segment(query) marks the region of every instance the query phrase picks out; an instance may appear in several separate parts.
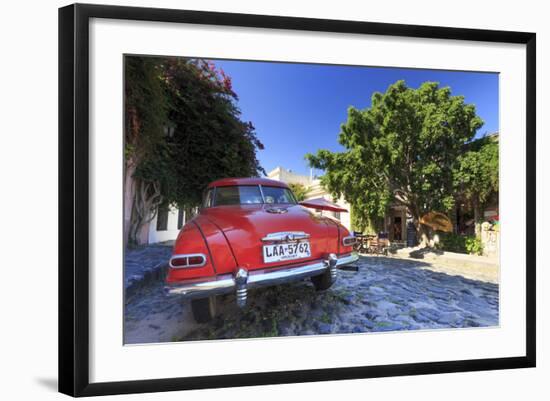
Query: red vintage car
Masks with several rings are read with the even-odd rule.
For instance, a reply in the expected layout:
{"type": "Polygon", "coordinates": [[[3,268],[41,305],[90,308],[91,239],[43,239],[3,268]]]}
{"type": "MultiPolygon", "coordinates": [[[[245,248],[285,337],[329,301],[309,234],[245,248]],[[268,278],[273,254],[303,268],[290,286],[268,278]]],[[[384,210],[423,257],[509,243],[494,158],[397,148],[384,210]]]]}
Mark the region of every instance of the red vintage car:
{"type": "MultiPolygon", "coordinates": [[[[191,299],[192,311],[197,322],[206,322],[215,315],[216,295],[234,293],[239,306],[245,306],[248,289],[277,284],[309,278],[317,290],[327,290],[337,278],[337,267],[355,262],[359,258],[352,248],[356,238],[342,225],[331,218],[320,216],[297,202],[290,188],[283,182],[260,178],[228,178],[212,182],[206,190],[202,206],[197,216],[183,226],[175,242],[166,281],[166,293],[191,299]]],[[[317,202],[303,203],[313,208],[335,210],[333,205],[317,202]]]]}

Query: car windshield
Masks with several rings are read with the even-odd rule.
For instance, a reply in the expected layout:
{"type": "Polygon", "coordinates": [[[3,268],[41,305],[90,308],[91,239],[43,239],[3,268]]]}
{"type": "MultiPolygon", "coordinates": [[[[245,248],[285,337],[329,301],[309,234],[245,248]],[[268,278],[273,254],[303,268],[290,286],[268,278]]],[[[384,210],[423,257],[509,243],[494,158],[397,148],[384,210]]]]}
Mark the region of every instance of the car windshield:
{"type": "MultiPolygon", "coordinates": [[[[280,187],[274,187],[258,186],[224,186],[215,188],[213,202],[209,201],[204,202],[206,207],[211,206],[235,205],[246,204],[261,204],[265,203],[272,204],[282,203],[291,204],[297,203],[292,193],[289,189],[280,187]]],[[[208,191],[207,198],[213,195],[208,191]]]]}

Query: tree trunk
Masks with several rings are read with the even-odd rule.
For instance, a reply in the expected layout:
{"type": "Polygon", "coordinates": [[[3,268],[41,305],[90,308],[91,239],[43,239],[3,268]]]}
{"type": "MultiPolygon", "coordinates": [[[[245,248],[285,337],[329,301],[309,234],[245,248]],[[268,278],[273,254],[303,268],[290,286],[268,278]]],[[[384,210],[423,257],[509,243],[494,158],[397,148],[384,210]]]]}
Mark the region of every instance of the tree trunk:
{"type": "Polygon", "coordinates": [[[135,180],[133,176],[135,171],[135,162],[131,159],[126,162],[124,174],[124,207],[123,205],[124,220],[123,224],[124,224],[123,230],[124,236],[124,246],[125,248],[128,244],[132,222],[132,213],[134,204],[135,190],[135,180]]]}
{"type": "Polygon", "coordinates": [[[141,245],[142,244],[147,244],[149,239],[149,232],[150,224],[152,219],[153,218],[149,219],[144,222],[143,223],[139,229],[137,236],[137,243],[141,245]]]}
{"type": "Polygon", "coordinates": [[[148,243],[148,229],[150,221],[155,217],[158,207],[162,202],[162,197],[160,191],[160,185],[156,182],[147,182],[140,180],[135,180],[135,193],[133,205],[131,225],[129,232],[129,243],[137,245],[142,245],[148,243]]]}
{"type": "Polygon", "coordinates": [[[421,247],[425,247],[429,245],[429,238],[427,229],[424,225],[420,223],[420,213],[418,209],[414,206],[409,206],[409,211],[412,216],[414,225],[416,229],[416,237],[417,244],[421,247]]]}
{"type": "Polygon", "coordinates": [[[459,207],[455,205],[451,210],[450,213],[450,219],[452,224],[453,232],[454,234],[458,234],[458,213],[459,207]]]}
{"type": "Polygon", "coordinates": [[[481,238],[481,226],[483,218],[483,214],[481,205],[479,201],[475,200],[473,204],[474,214],[475,234],[477,238],[481,238]]]}

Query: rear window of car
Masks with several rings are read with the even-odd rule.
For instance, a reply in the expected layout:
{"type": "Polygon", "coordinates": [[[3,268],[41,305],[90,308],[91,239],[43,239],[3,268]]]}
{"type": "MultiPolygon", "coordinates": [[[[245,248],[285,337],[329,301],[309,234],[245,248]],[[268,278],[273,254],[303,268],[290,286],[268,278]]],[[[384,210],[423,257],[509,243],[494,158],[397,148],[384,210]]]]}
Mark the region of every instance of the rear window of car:
{"type": "Polygon", "coordinates": [[[272,187],[262,186],[262,190],[264,197],[265,203],[272,204],[272,203],[277,204],[295,204],[296,202],[294,197],[292,193],[289,189],[280,187],[272,187]]]}
{"type": "Polygon", "coordinates": [[[263,203],[262,195],[258,186],[229,186],[225,187],[217,187],[215,191],[214,200],[214,206],[247,204],[259,204],[263,203]]]}
{"type": "Polygon", "coordinates": [[[252,186],[223,186],[210,189],[207,192],[203,203],[203,207],[231,205],[256,204],[295,204],[296,201],[291,191],[288,188],[251,185],[252,186]]]}

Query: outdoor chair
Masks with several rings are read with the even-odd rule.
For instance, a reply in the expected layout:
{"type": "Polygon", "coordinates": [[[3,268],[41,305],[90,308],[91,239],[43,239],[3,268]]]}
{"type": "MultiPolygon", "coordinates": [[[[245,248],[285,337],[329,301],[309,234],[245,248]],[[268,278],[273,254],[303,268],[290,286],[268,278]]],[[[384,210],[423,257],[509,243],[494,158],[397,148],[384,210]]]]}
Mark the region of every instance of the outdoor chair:
{"type": "Polygon", "coordinates": [[[373,236],[368,240],[367,247],[367,253],[378,255],[388,255],[388,250],[390,246],[390,242],[388,238],[382,238],[379,236],[373,236]]]}

